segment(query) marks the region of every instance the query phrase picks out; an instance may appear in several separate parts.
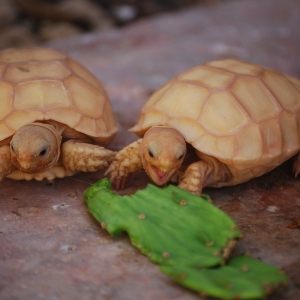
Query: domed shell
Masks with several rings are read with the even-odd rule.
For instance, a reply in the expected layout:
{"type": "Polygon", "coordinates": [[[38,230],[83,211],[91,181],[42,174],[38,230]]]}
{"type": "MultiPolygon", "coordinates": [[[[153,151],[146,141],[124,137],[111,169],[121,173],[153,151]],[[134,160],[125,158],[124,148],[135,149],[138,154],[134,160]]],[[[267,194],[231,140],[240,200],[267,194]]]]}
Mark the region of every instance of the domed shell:
{"type": "Polygon", "coordinates": [[[199,157],[207,155],[215,157],[227,165],[234,176],[232,185],[263,174],[272,169],[299,151],[300,145],[299,137],[300,115],[300,80],[265,67],[233,59],[224,60],[212,61],[191,69],[175,77],[154,93],[143,107],[139,121],[131,130],[141,136],[152,126],[165,125],[172,126],[181,132],[188,143],[192,144],[196,149],[199,157]]]}
{"type": "Polygon", "coordinates": [[[117,125],[108,96],[100,81],[85,68],[65,54],[55,50],[43,48],[27,48],[23,49],[7,49],[0,52],[0,142],[13,135],[16,130],[29,123],[37,121],[46,121],[51,120],[62,123],[79,132],[89,136],[97,143],[105,144],[113,137],[117,130],[117,125]]]}

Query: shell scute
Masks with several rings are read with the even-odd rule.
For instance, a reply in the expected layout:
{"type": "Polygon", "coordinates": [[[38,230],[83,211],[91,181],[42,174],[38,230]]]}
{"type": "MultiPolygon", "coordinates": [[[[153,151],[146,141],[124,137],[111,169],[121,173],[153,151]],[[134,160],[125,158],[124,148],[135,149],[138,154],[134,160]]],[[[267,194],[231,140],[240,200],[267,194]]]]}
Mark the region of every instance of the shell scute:
{"type": "Polygon", "coordinates": [[[185,81],[199,85],[207,88],[211,90],[224,90],[228,88],[234,79],[235,79],[236,75],[216,69],[205,66],[199,66],[192,69],[177,76],[177,80],[181,81],[185,81]]]}
{"type": "Polygon", "coordinates": [[[15,90],[14,109],[19,110],[34,109],[42,111],[47,111],[47,110],[59,107],[70,107],[70,101],[63,84],[61,81],[53,80],[37,80],[18,84],[16,85],[15,90]]]}
{"type": "Polygon", "coordinates": [[[141,117],[143,121],[143,126],[140,128],[139,126],[135,128],[134,126],[131,130],[131,131],[136,132],[147,130],[149,128],[153,126],[160,125],[165,125],[167,124],[169,119],[167,115],[163,112],[161,112],[157,110],[151,109],[145,114],[141,116],[141,117]]]}
{"type": "Polygon", "coordinates": [[[164,94],[169,88],[172,84],[173,81],[171,80],[164,85],[158,90],[153,93],[150,98],[145,104],[142,109],[142,113],[146,112],[147,111],[157,102],[162,98],[164,94]]]}
{"type": "MultiPolygon", "coordinates": [[[[27,54],[31,59],[32,60],[42,61],[47,60],[62,60],[66,59],[66,55],[63,53],[59,51],[53,49],[38,47],[34,48],[29,48],[27,49],[28,53],[27,54]]],[[[26,54],[26,50],[25,48],[25,52],[26,54]]]]}
{"type": "Polygon", "coordinates": [[[285,110],[292,113],[300,110],[299,92],[287,78],[282,74],[278,72],[271,70],[267,69],[262,73],[261,78],[271,92],[285,110]]]}
{"type": "Polygon", "coordinates": [[[75,61],[71,59],[66,59],[65,63],[68,68],[78,77],[89,83],[95,88],[99,91],[105,96],[107,96],[106,92],[104,88],[98,79],[91,73],[85,68],[75,61]]]}
{"type": "Polygon", "coordinates": [[[202,135],[206,132],[199,122],[192,120],[188,118],[172,118],[168,123],[168,124],[176,129],[180,132],[181,132],[185,139],[188,143],[192,143],[199,139],[201,135],[202,135]]]}
{"type": "Polygon", "coordinates": [[[199,151],[217,158],[224,163],[229,164],[231,163],[231,159],[234,155],[235,151],[235,141],[234,136],[222,137],[217,137],[211,134],[207,133],[206,133],[200,136],[200,138],[191,144],[195,147],[195,148],[199,150],[199,151]]]}
{"type": "MultiPolygon", "coordinates": [[[[40,111],[36,110],[28,110],[24,111],[15,111],[10,114],[5,118],[5,122],[11,129],[15,130],[15,131],[29,123],[35,122],[37,120],[41,121],[44,120],[44,113],[40,111]]],[[[2,139],[2,134],[1,137],[2,139]]]]}
{"type": "Polygon", "coordinates": [[[226,59],[222,60],[218,60],[209,62],[204,65],[206,65],[232,73],[239,75],[244,75],[248,76],[257,77],[259,76],[262,70],[262,67],[258,65],[246,62],[233,59],[226,59]]]}
{"type": "Polygon", "coordinates": [[[0,53],[0,62],[5,64],[14,63],[25,62],[31,60],[41,61],[48,60],[62,60],[66,58],[66,55],[58,51],[52,49],[44,48],[26,48],[20,49],[10,48],[5,50],[0,53]]]}
{"type": "Polygon", "coordinates": [[[286,74],[283,74],[285,77],[286,78],[290,81],[288,82],[291,82],[298,92],[300,93],[300,80],[296,78],[286,74]]]}
{"type": "Polygon", "coordinates": [[[233,84],[230,89],[231,92],[242,105],[247,112],[253,122],[259,123],[270,119],[278,117],[282,109],[277,100],[273,97],[268,89],[263,85],[259,79],[252,78],[248,77],[238,77],[233,84]]]}
{"type": "Polygon", "coordinates": [[[213,134],[218,136],[231,135],[242,129],[244,127],[249,123],[249,118],[247,114],[244,110],[242,106],[238,103],[230,93],[226,92],[214,92],[205,103],[200,115],[199,119],[199,123],[209,132],[213,134]]]}
{"type": "Polygon", "coordinates": [[[278,162],[277,164],[275,164],[276,160],[274,160],[272,166],[272,162],[267,166],[262,166],[264,165],[258,166],[257,166],[251,169],[251,171],[249,170],[253,175],[253,177],[257,177],[261,176],[266,173],[272,170],[273,168],[274,170],[274,167],[278,166],[278,162]]]}
{"type": "Polygon", "coordinates": [[[201,111],[202,107],[204,103],[207,99],[211,92],[208,89],[197,86],[197,85],[180,82],[175,83],[165,93],[163,97],[157,102],[153,106],[153,108],[160,111],[167,112],[169,117],[184,117],[193,119],[197,120],[201,111]]]}
{"type": "Polygon", "coordinates": [[[17,64],[13,64],[7,67],[4,75],[4,79],[9,82],[21,82],[38,79],[62,79],[70,75],[72,73],[60,62],[56,62],[50,61],[40,62],[32,61],[30,62],[26,62],[17,64]]]}
{"type": "Polygon", "coordinates": [[[263,146],[260,129],[258,124],[251,123],[241,131],[235,135],[235,154],[232,160],[235,167],[239,170],[250,168],[256,165],[260,165],[260,161],[263,153],[263,146]],[[253,141],[250,144],[249,141],[253,141]]]}
{"type": "Polygon", "coordinates": [[[117,127],[117,123],[115,119],[110,117],[113,113],[112,107],[110,103],[111,102],[106,101],[104,104],[104,107],[102,113],[102,117],[101,119],[97,119],[96,122],[97,125],[99,130],[103,132],[108,134],[112,134],[111,129],[117,127]]]}
{"type": "Polygon", "coordinates": [[[98,130],[96,124],[95,119],[92,119],[88,117],[82,116],[79,122],[74,128],[80,132],[84,133],[88,135],[91,135],[98,130]]]}
{"type": "Polygon", "coordinates": [[[283,146],[282,151],[282,155],[283,157],[287,157],[292,156],[298,152],[300,147],[299,134],[297,120],[296,115],[283,112],[281,115],[279,120],[280,126],[282,133],[283,146]]]}
{"type": "Polygon", "coordinates": [[[0,82],[1,98],[0,120],[4,118],[5,116],[9,114],[12,108],[13,94],[14,92],[13,87],[11,84],[4,82],[0,82]]]}
{"type": "Polygon", "coordinates": [[[262,135],[263,149],[263,154],[261,160],[261,164],[265,166],[272,165],[275,160],[275,165],[276,165],[279,157],[281,156],[283,143],[281,130],[280,125],[278,119],[272,119],[274,120],[269,120],[260,124],[260,130],[262,135]]]}
{"type": "MultiPolygon", "coordinates": [[[[15,130],[13,130],[7,126],[4,122],[0,122],[0,128],[1,136],[2,140],[4,140],[9,137],[13,135],[14,131],[15,130]]],[[[1,146],[1,142],[0,140],[0,144],[1,146]]]]}
{"type": "Polygon", "coordinates": [[[88,116],[93,117],[101,116],[103,108],[106,98],[101,94],[92,86],[88,84],[81,79],[73,76],[65,80],[65,85],[67,89],[75,109],[76,109],[84,115],[88,116]],[[86,98],[89,101],[85,101],[86,98]]]}
{"type": "Polygon", "coordinates": [[[74,128],[79,122],[81,118],[82,114],[77,111],[69,108],[69,107],[64,108],[62,107],[58,107],[60,108],[51,109],[44,113],[45,116],[47,116],[47,119],[52,120],[59,122],[61,122],[61,120],[64,120],[64,124],[68,125],[70,128],[74,128]]]}
{"type": "Polygon", "coordinates": [[[95,121],[97,130],[98,130],[102,132],[104,136],[107,135],[111,134],[109,133],[107,127],[108,127],[106,123],[107,122],[103,122],[105,121],[101,118],[102,119],[98,119],[95,121]]]}

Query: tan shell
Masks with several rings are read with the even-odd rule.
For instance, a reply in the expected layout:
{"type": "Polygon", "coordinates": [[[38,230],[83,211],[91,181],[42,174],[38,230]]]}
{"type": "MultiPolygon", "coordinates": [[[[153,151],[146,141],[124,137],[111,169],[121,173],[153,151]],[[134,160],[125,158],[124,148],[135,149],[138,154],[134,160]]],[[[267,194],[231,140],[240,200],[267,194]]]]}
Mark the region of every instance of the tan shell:
{"type": "Polygon", "coordinates": [[[192,144],[197,149],[200,158],[206,155],[213,156],[228,166],[234,177],[228,185],[236,184],[261,175],[269,171],[298,152],[300,147],[299,137],[300,117],[300,80],[265,67],[232,59],[224,60],[212,61],[189,70],[175,77],[154,93],[144,106],[138,124],[130,130],[142,136],[146,130],[153,126],[160,125],[168,125],[174,127],[182,133],[188,143],[192,144]]]}
{"type": "Polygon", "coordinates": [[[65,124],[75,130],[66,129],[65,134],[74,134],[74,130],[91,137],[97,143],[105,144],[113,137],[117,130],[116,122],[107,93],[99,80],[86,69],[68,56],[58,51],[44,48],[27,48],[25,49],[7,49],[0,52],[0,144],[8,140],[21,126],[37,121],[46,121],[51,120],[65,124]]]}

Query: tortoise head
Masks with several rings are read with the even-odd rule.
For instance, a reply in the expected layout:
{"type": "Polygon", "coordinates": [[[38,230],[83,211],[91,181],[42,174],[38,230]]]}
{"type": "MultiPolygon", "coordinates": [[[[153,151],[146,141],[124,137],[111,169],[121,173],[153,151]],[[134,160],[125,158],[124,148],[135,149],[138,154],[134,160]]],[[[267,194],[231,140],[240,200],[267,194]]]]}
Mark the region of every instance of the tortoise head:
{"type": "Polygon", "coordinates": [[[140,154],[142,158],[143,167],[151,179],[158,185],[162,185],[168,182],[181,166],[186,154],[186,143],[184,138],[175,128],[160,126],[149,128],[144,136],[140,148],[140,154]]]}
{"type": "Polygon", "coordinates": [[[57,163],[60,155],[60,146],[61,138],[52,125],[40,123],[32,123],[21,128],[14,134],[10,143],[11,158],[13,163],[20,171],[32,174],[44,172],[57,163]]]}

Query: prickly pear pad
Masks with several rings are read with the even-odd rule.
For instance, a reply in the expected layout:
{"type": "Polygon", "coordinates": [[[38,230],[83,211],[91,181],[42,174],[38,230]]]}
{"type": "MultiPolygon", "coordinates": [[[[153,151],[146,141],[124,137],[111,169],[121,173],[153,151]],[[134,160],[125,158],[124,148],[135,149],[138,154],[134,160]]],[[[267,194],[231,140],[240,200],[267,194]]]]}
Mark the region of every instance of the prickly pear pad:
{"type": "Polygon", "coordinates": [[[141,190],[130,196],[121,196],[114,193],[110,190],[110,181],[105,178],[86,190],[84,196],[90,212],[112,236],[118,236],[123,230],[128,233],[132,243],[144,254],[148,255],[151,260],[156,263],[170,266],[175,265],[181,265],[195,267],[210,267],[218,265],[227,257],[235,243],[235,239],[239,238],[240,232],[236,224],[231,218],[208,201],[208,196],[198,197],[172,185],[162,188],[149,184],[145,189],[141,190]]]}
{"type": "Polygon", "coordinates": [[[247,256],[241,256],[230,259],[227,264],[227,265],[216,268],[204,269],[182,266],[162,266],[161,271],[169,276],[179,283],[197,292],[224,299],[255,299],[262,298],[281,286],[286,284],[287,280],[287,276],[277,268],[247,256]]]}
{"type": "Polygon", "coordinates": [[[161,265],[160,270],[180,284],[204,295],[225,299],[255,299],[264,297],[280,286],[285,285],[287,281],[287,276],[277,268],[246,256],[236,257],[228,260],[226,265],[221,264],[229,254],[237,239],[240,235],[240,231],[232,219],[209,202],[207,196],[198,197],[174,186],[170,185],[165,188],[158,188],[149,184],[146,189],[137,191],[133,196],[121,196],[114,193],[110,190],[110,181],[106,178],[96,183],[85,191],[84,196],[90,212],[112,236],[118,236],[123,230],[128,233],[132,243],[143,253],[149,256],[152,261],[161,265]]]}

